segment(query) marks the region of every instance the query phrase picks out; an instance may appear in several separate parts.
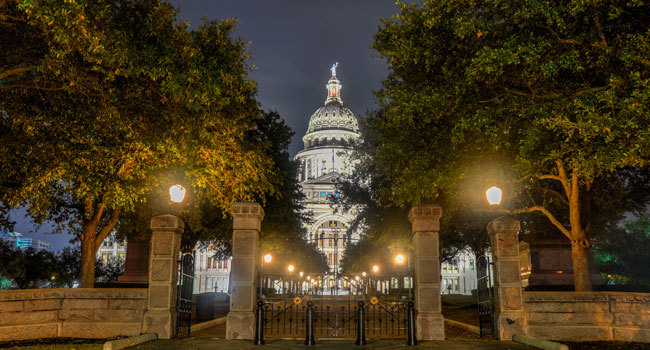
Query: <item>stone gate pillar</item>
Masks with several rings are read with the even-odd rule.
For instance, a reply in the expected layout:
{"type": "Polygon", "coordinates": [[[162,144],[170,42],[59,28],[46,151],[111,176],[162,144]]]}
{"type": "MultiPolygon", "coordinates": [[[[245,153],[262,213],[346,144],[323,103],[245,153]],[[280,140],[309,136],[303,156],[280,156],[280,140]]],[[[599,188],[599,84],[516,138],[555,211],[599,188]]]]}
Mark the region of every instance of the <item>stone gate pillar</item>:
{"type": "Polygon", "coordinates": [[[226,333],[226,339],[253,339],[255,332],[255,316],[257,271],[260,264],[259,249],[259,234],[264,213],[262,208],[258,203],[241,202],[234,204],[232,209],[233,223],[233,232],[231,278],[231,284],[230,311],[227,316],[226,333]]]}
{"type": "Polygon", "coordinates": [[[442,212],[441,207],[437,205],[416,205],[409,211],[409,219],[412,225],[414,256],[413,262],[415,277],[415,307],[417,311],[416,324],[417,340],[444,340],[445,336],[444,329],[444,321],[441,311],[440,278],[439,243],[439,222],[442,212]]]}
{"type": "Polygon", "coordinates": [[[494,321],[498,339],[505,340],[511,340],[514,334],[526,335],[526,321],[523,308],[522,285],[520,274],[518,230],[520,230],[520,222],[516,219],[505,217],[499,217],[488,224],[487,229],[490,239],[494,270],[494,321]]]}
{"type": "Polygon", "coordinates": [[[181,236],[184,229],[184,223],[177,217],[173,215],[161,215],[152,218],[150,224],[152,234],[149,252],[149,280],[147,310],[144,315],[143,326],[143,333],[156,333],[160,339],[170,339],[176,335],[177,307],[176,303],[177,297],[178,262],[180,250],[181,236]]]}

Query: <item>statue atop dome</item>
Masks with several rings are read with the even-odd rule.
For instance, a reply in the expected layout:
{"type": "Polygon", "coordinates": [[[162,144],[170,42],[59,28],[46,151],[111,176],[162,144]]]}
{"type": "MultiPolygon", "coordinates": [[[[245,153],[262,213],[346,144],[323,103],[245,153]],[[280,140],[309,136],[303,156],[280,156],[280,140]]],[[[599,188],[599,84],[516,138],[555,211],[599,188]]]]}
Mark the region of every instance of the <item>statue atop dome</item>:
{"type": "Polygon", "coordinates": [[[339,63],[337,62],[334,64],[333,64],[330,70],[331,70],[332,76],[336,76],[336,69],[339,63]]]}

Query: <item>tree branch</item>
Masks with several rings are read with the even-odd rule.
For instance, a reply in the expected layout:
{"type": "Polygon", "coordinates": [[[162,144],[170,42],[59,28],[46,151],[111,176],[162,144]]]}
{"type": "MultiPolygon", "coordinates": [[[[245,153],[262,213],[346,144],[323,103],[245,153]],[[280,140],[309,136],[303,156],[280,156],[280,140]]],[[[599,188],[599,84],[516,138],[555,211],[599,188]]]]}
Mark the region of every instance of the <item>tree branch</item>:
{"type": "Polygon", "coordinates": [[[5,70],[4,72],[0,72],[0,80],[1,80],[13,75],[17,75],[26,72],[30,71],[34,69],[34,66],[29,66],[27,67],[22,67],[5,70]]]}
{"type": "Polygon", "coordinates": [[[512,214],[525,213],[540,212],[544,214],[551,222],[555,226],[564,234],[567,238],[572,239],[571,233],[550,211],[545,208],[541,206],[532,206],[532,207],[520,209],[513,211],[512,214]]]}
{"type": "Polygon", "coordinates": [[[598,16],[595,17],[595,22],[596,28],[599,34],[601,41],[601,45],[604,47],[608,47],[608,45],[600,22],[598,16]]]}
{"type": "Polygon", "coordinates": [[[122,210],[121,206],[116,206],[113,210],[110,218],[106,224],[104,225],[95,238],[95,246],[99,246],[101,243],[112,230],[117,223],[122,210]]]}
{"type": "Polygon", "coordinates": [[[571,196],[571,191],[569,185],[567,176],[566,171],[564,167],[564,165],[561,159],[557,159],[559,160],[556,160],[556,165],[558,169],[559,179],[560,183],[561,182],[564,189],[566,195],[568,200],[570,200],[571,196]]]}

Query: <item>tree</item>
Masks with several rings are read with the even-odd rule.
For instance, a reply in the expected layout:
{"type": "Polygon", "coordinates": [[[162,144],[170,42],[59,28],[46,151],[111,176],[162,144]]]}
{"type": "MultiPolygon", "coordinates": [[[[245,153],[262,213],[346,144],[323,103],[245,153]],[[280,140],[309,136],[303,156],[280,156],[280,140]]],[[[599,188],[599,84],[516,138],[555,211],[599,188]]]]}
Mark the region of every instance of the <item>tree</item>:
{"type": "Polygon", "coordinates": [[[53,275],[54,269],[54,255],[50,252],[46,250],[36,250],[33,248],[24,249],[10,245],[5,240],[0,240],[0,275],[14,282],[16,286],[20,289],[39,288],[42,283],[50,281],[53,275]]]}
{"type": "Polygon", "coordinates": [[[167,187],[178,176],[187,181],[186,186],[201,192],[209,203],[225,211],[237,200],[251,200],[274,191],[271,160],[266,154],[266,145],[248,142],[245,134],[253,129],[260,115],[255,98],[255,83],[247,78],[246,43],[231,38],[235,25],[233,20],[206,21],[197,29],[189,30],[187,24],[177,20],[176,11],[168,4],[155,0],[107,0],[83,2],[9,0],[0,3],[0,40],[7,44],[0,54],[0,137],[3,147],[0,151],[0,203],[13,208],[27,204],[29,213],[38,222],[52,220],[80,238],[82,257],[81,280],[83,287],[93,286],[96,249],[105,237],[118,225],[122,213],[132,212],[154,188],[167,187]]]}
{"type": "Polygon", "coordinates": [[[600,240],[594,245],[596,258],[600,271],[606,275],[608,280],[635,286],[640,286],[646,289],[650,288],[650,272],[647,267],[650,266],[650,257],[647,253],[650,248],[650,215],[646,215],[635,220],[626,222],[613,233],[600,240]]]}
{"type": "Polygon", "coordinates": [[[70,288],[74,287],[75,283],[79,281],[81,269],[81,250],[76,246],[74,247],[66,247],[58,254],[55,256],[54,277],[55,275],[54,285],[70,288]]]}
{"type": "Polygon", "coordinates": [[[96,265],[95,264],[96,269],[95,273],[96,281],[104,283],[108,283],[117,282],[118,277],[124,272],[124,260],[114,256],[110,256],[105,262],[98,259],[96,265]]]}
{"type": "MultiPolygon", "coordinates": [[[[306,271],[317,272],[327,271],[327,263],[324,255],[305,241],[306,232],[302,222],[310,220],[300,203],[304,196],[297,181],[298,164],[290,159],[288,148],[293,132],[275,111],[262,112],[261,117],[256,122],[256,127],[248,132],[246,138],[250,144],[263,144],[267,146],[267,153],[273,161],[273,181],[277,189],[273,194],[258,197],[254,200],[264,204],[265,216],[262,222],[260,241],[264,250],[271,253],[276,257],[270,271],[283,272],[289,262],[306,271]]],[[[211,247],[218,259],[226,259],[231,256],[232,236],[232,219],[228,212],[208,201],[203,190],[195,188],[176,213],[186,224],[182,237],[184,249],[191,249],[200,243],[201,248],[211,247]]],[[[136,206],[136,210],[124,217],[119,228],[119,234],[124,237],[142,236],[147,237],[149,233],[149,224],[151,216],[169,212],[169,204],[161,199],[167,196],[167,187],[157,187],[149,196],[147,201],[136,206]]]]}
{"type": "Polygon", "coordinates": [[[391,185],[383,191],[384,198],[398,204],[432,202],[452,203],[461,191],[460,185],[463,179],[481,174],[480,184],[487,186],[507,181],[484,169],[507,169],[511,175],[508,189],[515,193],[520,208],[511,213],[537,213],[544,216],[571,242],[575,288],[579,291],[590,290],[588,251],[590,240],[594,189],[620,169],[646,167],[650,158],[650,123],[649,24],[645,19],[650,13],[648,4],[633,1],[567,2],[509,1],[457,2],[430,0],[417,5],[401,4],[401,14],[384,20],[372,47],[390,63],[390,74],[377,94],[378,102],[385,112],[370,122],[380,141],[373,163],[391,185]]]}
{"type": "MultiPolygon", "coordinates": [[[[337,183],[337,190],[342,196],[335,196],[330,199],[332,206],[338,211],[348,212],[354,210],[354,218],[349,227],[349,232],[360,232],[361,240],[346,247],[341,263],[342,270],[346,273],[358,273],[368,269],[377,262],[386,262],[386,256],[391,257],[399,253],[406,253],[412,251],[412,234],[408,216],[410,208],[402,203],[396,203],[386,200],[386,192],[391,186],[389,178],[376,168],[377,151],[381,140],[370,123],[384,111],[379,110],[370,113],[368,117],[360,120],[360,130],[363,142],[355,143],[352,158],[357,164],[354,172],[337,183]]],[[[451,223],[443,216],[442,229],[439,235],[439,241],[441,249],[440,261],[451,261],[461,249],[465,248],[466,244],[456,230],[446,229],[451,223]]],[[[384,273],[400,272],[404,270],[389,261],[381,266],[384,273]]]]}

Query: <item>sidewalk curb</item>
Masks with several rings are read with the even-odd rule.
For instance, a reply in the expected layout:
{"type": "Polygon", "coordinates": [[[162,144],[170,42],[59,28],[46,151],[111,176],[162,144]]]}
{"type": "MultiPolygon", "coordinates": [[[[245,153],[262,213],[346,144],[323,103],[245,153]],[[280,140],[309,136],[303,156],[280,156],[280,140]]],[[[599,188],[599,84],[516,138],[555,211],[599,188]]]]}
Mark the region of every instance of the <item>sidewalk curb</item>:
{"type": "Polygon", "coordinates": [[[191,325],[190,332],[193,332],[201,330],[215,326],[223,323],[226,321],[226,317],[223,317],[219,318],[191,325]]]}
{"type": "Polygon", "coordinates": [[[154,340],[157,340],[157,335],[152,333],[147,333],[149,334],[144,334],[136,336],[106,342],[103,346],[103,350],[115,350],[122,349],[154,340]]]}
{"type": "Polygon", "coordinates": [[[550,350],[569,350],[569,347],[566,345],[551,341],[538,339],[517,334],[513,336],[513,340],[520,343],[536,347],[541,349],[550,350]]]}
{"type": "Polygon", "coordinates": [[[453,320],[446,318],[444,318],[444,322],[448,325],[468,331],[472,333],[479,334],[480,336],[480,331],[479,327],[465,323],[453,320]]]}

